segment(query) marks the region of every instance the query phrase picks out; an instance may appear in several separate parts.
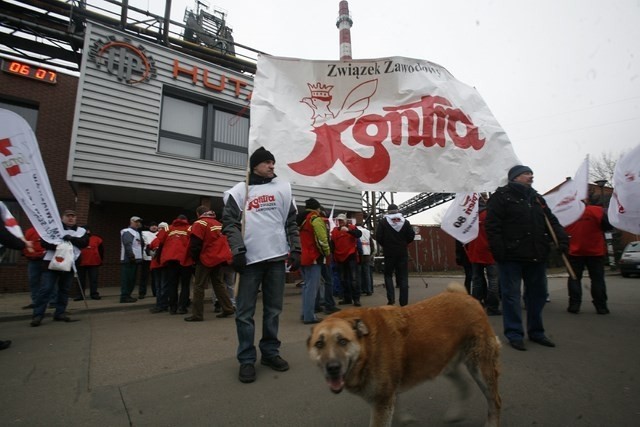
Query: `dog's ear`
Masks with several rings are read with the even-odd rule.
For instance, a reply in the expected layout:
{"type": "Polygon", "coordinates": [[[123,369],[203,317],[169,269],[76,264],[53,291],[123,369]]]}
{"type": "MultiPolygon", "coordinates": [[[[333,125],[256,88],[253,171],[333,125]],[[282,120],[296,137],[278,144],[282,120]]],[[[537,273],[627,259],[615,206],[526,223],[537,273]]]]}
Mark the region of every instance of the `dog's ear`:
{"type": "Polygon", "coordinates": [[[354,319],[352,322],[353,328],[356,332],[359,339],[360,338],[364,336],[369,334],[369,331],[365,323],[360,319],[354,319]]]}

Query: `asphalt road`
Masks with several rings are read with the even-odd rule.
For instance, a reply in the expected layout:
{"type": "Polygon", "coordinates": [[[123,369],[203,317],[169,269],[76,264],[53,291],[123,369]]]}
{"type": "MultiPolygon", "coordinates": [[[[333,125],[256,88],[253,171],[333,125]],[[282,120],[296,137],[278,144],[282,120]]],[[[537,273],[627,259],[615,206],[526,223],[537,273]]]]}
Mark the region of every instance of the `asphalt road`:
{"type": "MultiPolygon", "coordinates": [[[[306,426],[368,426],[369,406],[346,391],[336,396],[330,392],[317,368],[308,359],[305,342],[310,328],[299,321],[301,292],[289,283],[281,325],[282,355],[292,364],[289,372],[279,373],[257,364],[258,381],[242,385],[237,379],[235,324],[233,318],[215,319],[211,304],[205,305],[205,322],[187,323],[179,316],[148,313],[149,299],[143,304],[111,304],[110,309],[71,311],[78,323],[53,323],[49,316],[39,328],[31,328],[24,316],[5,317],[0,324],[0,339],[13,339],[12,347],[0,352],[0,426],[306,426]]],[[[548,336],[557,343],[554,349],[527,342],[527,352],[518,352],[506,345],[502,348],[500,385],[503,404],[502,426],[571,426],[634,427],[640,424],[640,278],[625,279],[618,276],[607,277],[610,315],[597,315],[586,293],[582,313],[575,315],[566,312],[565,278],[549,278],[551,302],[545,307],[544,318],[548,336]]],[[[440,426],[453,392],[446,380],[440,378],[401,395],[402,406],[415,417],[414,426],[440,426]]],[[[416,301],[442,291],[451,278],[411,277],[410,299],[416,301]]],[[[483,426],[486,412],[485,401],[474,385],[467,420],[455,426],[483,426]]],[[[361,298],[364,306],[383,305],[386,301],[382,288],[376,285],[374,296],[361,298]]],[[[489,319],[503,342],[501,316],[489,319]]]]}

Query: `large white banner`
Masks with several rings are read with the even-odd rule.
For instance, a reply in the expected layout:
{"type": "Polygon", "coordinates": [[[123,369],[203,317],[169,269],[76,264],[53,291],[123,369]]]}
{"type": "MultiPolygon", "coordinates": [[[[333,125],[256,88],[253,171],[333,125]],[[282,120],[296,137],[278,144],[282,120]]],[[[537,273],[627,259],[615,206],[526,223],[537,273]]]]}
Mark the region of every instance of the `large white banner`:
{"type": "Polygon", "coordinates": [[[509,168],[520,163],[505,133],[477,91],[458,81],[444,67],[428,61],[401,57],[347,61],[315,61],[259,55],[251,104],[250,153],[261,146],[272,152],[276,159],[276,174],[293,183],[307,186],[381,191],[450,192],[491,191],[505,183],[509,168]]]}
{"type": "Polygon", "coordinates": [[[446,212],[441,223],[441,228],[446,232],[457,240],[464,244],[468,243],[477,238],[479,231],[479,212],[478,208],[480,195],[477,193],[458,193],[446,212]]]}
{"type": "Polygon", "coordinates": [[[609,221],[615,228],[636,234],[640,234],[640,144],[632,150],[617,162],[613,177],[613,185],[614,189],[608,211],[609,221]]]}
{"type": "Polygon", "coordinates": [[[544,198],[550,209],[558,219],[561,225],[565,227],[578,220],[582,215],[585,209],[585,204],[581,202],[588,197],[588,186],[589,164],[587,157],[583,162],[578,169],[573,180],[565,181],[555,192],[545,195],[544,198]]]}
{"type": "Polygon", "coordinates": [[[33,226],[41,237],[51,243],[58,243],[62,241],[61,237],[62,223],[36,139],[28,123],[20,115],[5,109],[0,109],[0,173],[7,186],[29,218],[33,226]]]}

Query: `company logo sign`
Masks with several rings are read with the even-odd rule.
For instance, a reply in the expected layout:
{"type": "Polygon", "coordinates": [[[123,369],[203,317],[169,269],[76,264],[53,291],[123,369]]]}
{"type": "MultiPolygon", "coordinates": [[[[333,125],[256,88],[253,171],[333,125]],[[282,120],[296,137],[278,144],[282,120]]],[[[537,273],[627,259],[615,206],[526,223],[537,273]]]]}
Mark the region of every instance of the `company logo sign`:
{"type": "Polygon", "coordinates": [[[0,163],[9,176],[15,176],[24,171],[20,168],[28,164],[26,157],[22,152],[21,148],[14,146],[9,138],[0,140],[0,155],[4,158],[0,163]]]}
{"type": "Polygon", "coordinates": [[[334,100],[331,92],[334,86],[320,82],[307,84],[311,96],[302,98],[300,102],[307,105],[312,111],[311,120],[312,131],[316,136],[315,146],[307,157],[288,166],[298,173],[308,176],[317,176],[323,174],[332,168],[336,162],[340,162],[361,182],[372,184],[379,182],[386,177],[391,166],[388,149],[382,145],[385,140],[390,139],[393,145],[399,146],[405,138],[409,146],[421,145],[427,148],[435,146],[444,147],[447,140],[451,140],[457,148],[481,150],[485,143],[485,139],[480,137],[478,128],[469,117],[445,98],[440,96],[423,96],[420,100],[402,105],[389,105],[383,107],[384,115],[376,114],[365,114],[378,87],[378,79],[373,79],[354,86],[344,100],[334,100]],[[342,135],[349,131],[355,142],[364,146],[372,147],[373,155],[367,158],[361,156],[343,142],[342,135]],[[408,122],[408,135],[402,135],[403,122],[408,122]],[[334,113],[333,100],[339,106],[334,113]]]}
{"type": "Polygon", "coordinates": [[[132,40],[125,38],[120,40],[114,36],[110,36],[105,40],[97,40],[91,47],[89,53],[89,59],[95,63],[98,69],[104,70],[115,77],[120,81],[132,85],[147,82],[151,79],[157,77],[157,69],[153,57],[147,53],[144,47],[140,44],[134,45],[132,40]]]}

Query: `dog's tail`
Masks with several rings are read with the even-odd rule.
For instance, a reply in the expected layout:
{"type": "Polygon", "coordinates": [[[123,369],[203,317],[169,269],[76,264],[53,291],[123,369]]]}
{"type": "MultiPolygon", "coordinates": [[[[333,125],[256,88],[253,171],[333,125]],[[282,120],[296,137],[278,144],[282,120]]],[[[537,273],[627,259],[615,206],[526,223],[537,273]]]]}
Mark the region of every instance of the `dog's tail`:
{"type": "Polygon", "coordinates": [[[458,282],[450,282],[447,287],[446,290],[449,292],[456,292],[468,294],[466,289],[463,285],[458,282]]]}

